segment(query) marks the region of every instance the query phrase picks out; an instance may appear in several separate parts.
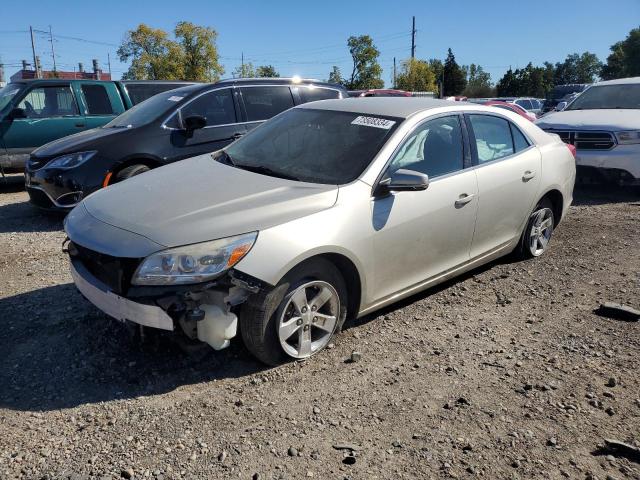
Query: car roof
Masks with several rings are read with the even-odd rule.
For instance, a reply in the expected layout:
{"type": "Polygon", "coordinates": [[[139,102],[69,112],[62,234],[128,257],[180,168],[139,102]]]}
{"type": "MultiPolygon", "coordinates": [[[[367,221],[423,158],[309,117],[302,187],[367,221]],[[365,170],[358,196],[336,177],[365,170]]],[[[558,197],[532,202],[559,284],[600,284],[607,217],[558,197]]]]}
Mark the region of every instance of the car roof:
{"type": "Polygon", "coordinates": [[[605,85],[630,84],[640,84],[640,77],[629,77],[627,78],[623,78],[612,80],[598,82],[592,85],[596,86],[605,85]]]}
{"type": "Polygon", "coordinates": [[[352,97],[352,98],[325,100],[302,105],[295,108],[308,108],[356,113],[404,118],[406,118],[418,112],[442,107],[461,106],[461,102],[450,101],[416,97],[352,97]]]}
{"type": "Polygon", "coordinates": [[[326,82],[320,80],[312,79],[289,78],[279,77],[262,77],[258,78],[240,78],[222,79],[215,83],[217,85],[243,85],[248,84],[271,85],[306,85],[323,86],[341,90],[345,90],[342,85],[326,82]]]}

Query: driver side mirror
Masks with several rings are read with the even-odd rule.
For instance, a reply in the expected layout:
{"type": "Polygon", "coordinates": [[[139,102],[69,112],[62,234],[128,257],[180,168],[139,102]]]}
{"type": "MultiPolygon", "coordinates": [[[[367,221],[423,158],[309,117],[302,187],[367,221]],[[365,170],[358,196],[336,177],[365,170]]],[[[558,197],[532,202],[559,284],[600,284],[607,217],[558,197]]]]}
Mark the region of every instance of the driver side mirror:
{"type": "Polygon", "coordinates": [[[15,107],[9,114],[9,118],[14,119],[23,119],[27,118],[27,115],[25,109],[15,107]]]}
{"type": "Polygon", "coordinates": [[[399,169],[390,176],[383,179],[379,183],[375,193],[377,195],[385,195],[391,192],[412,191],[417,191],[426,190],[429,185],[429,179],[426,174],[412,170],[404,169],[399,169]]]}
{"type": "Polygon", "coordinates": [[[200,115],[193,115],[186,117],[183,121],[184,128],[187,133],[191,133],[195,130],[204,128],[207,122],[206,118],[200,115]]]}

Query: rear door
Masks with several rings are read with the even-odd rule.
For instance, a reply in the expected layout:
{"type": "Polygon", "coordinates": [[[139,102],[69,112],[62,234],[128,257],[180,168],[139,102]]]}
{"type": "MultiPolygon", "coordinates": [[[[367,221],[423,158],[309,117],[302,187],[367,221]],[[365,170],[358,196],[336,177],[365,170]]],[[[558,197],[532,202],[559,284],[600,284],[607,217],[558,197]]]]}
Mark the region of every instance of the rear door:
{"type": "Polygon", "coordinates": [[[17,118],[8,120],[3,136],[5,147],[10,158],[17,159],[24,163],[32,150],[44,144],[62,137],[85,130],[84,118],[80,111],[75,95],[69,84],[61,83],[59,84],[36,85],[24,93],[22,98],[17,101],[16,107],[23,110],[26,118],[17,118]]]}
{"type": "Polygon", "coordinates": [[[502,246],[519,236],[536,200],[541,174],[541,156],[537,147],[525,136],[515,124],[503,117],[495,115],[471,114],[466,116],[470,132],[474,165],[477,176],[479,196],[477,221],[471,251],[471,259],[502,246]]]}
{"type": "Polygon", "coordinates": [[[257,85],[255,86],[243,86],[238,88],[240,96],[242,111],[247,130],[254,128],[261,123],[286,110],[294,106],[294,101],[289,85],[257,85]]]}
{"type": "Polygon", "coordinates": [[[234,88],[227,87],[208,91],[196,97],[177,111],[165,124],[166,128],[171,128],[171,144],[178,158],[184,158],[221,149],[241,136],[246,132],[245,125],[238,121],[237,104],[234,98],[234,88]],[[202,116],[207,120],[204,128],[193,131],[191,135],[184,131],[182,127],[185,119],[191,116],[202,116]]]}
{"type": "Polygon", "coordinates": [[[116,116],[124,112],[125,108],[121,97],[114,83],[74,82],[74,86],[81,105],[81,109],[85,116],[84,129],[96,128],[106,124],[116,116]]]}

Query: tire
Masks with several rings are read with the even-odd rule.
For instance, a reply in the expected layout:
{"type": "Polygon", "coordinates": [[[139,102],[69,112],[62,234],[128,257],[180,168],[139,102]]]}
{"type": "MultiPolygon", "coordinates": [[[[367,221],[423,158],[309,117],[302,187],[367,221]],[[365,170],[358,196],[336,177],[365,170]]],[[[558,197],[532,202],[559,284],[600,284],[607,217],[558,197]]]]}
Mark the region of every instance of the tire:
{"type": "Polygon", "coordinates": [[[275,288],[258,294],[250,298],[242,307],[239,317],[241,336],[246,347],[257,359],[270,366],[276,366],[297,359],[304,359],[316,354],[327,346],[336,333],[340,331],[346,317],[347,293],[345,281],[336,267],[329,261],[322,259],[313,259],[295,268],[285,276],[275,288]],[[312,301],[320,294],[329,298],[317,308],[312,301]],[[335,318],[332,324],[331,318],[335,318]]]}
{"type": "Polygon", "coordinates": [[[120,182],[127,179],[145,172],[149,171],[150,167],[146,165],[142,164],[136,164],[127,167],[121,170],[116,174],[116,178],[114,183],[120,182]]]}
{"type": "Polygon", "coordinates": [[[553,211],[553,206],[550,200],[545,198],[538,203],[531,214],[528,220],[515,253],[517,258],[522,259],[529,259],[541,256],[548,250],[548,246],[555,226],[555,219],[553,211]],[[547,226],[540,230],[543,223],[547,226]]]}

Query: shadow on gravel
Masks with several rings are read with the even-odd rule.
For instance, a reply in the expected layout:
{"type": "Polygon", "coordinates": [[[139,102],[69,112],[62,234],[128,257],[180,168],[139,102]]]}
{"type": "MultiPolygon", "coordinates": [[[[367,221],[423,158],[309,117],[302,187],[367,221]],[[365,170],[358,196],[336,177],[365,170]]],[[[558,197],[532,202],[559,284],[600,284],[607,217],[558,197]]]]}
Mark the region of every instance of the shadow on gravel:
{"type": "MultiPolygon", "coordinates": [[[[27,201],[0,205],[0,233],[23,232],[46,232],[62,230],[64,215],[56,212],[46,212],[35,207],[27,201]]],[[[3,191],[0,185],[0,196],[3,191]]]]}
{"type": "Polygon", "coordinates": [[[599,185],[576,185],[574,192],[574,200],[573,205],[582,206],[597,205],[617,203],[635,203],[640,207],[640,187],[608,185],[601,184],[599,185]]]}
{"type": "Polygon", "coordinates": [[[25,190],[25,178],[23,174],[18,175],[14,174],[8,174],[4,176],[0,175],[0,193],[13,193],[25,190]]]}
{"type": "Polygon", "coordinates": [[[264,366],[253,359],[237,340],[226,350],[208,353],[204,358],[194,358],[179,348],[169,335],[153,332],[142,342],[135,338],[128,327],[104,316],[81,297],[72,284],[64,284],[0,299],[0,407],[23,411],[44,411],[74,407],[82,404],[162,394],[183,385],[202,383],[217,379],[241,377],[264,370],[264,366]]]}

